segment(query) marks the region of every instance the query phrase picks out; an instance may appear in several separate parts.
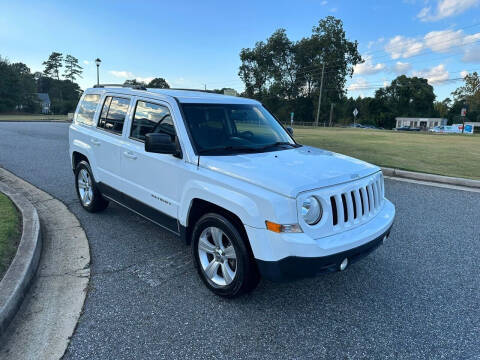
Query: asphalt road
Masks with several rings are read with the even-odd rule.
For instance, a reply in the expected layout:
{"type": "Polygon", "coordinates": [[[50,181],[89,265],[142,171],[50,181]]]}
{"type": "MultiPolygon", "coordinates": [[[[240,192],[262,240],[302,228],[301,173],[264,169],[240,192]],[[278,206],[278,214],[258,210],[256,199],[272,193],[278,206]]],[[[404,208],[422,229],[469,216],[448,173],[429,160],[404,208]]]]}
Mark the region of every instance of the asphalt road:
{"type": "Polygon", "coordinates": [[[239,358],[418,359],[480,359],[480,194],[386,180],[387,197],[397,206],[397,219],[389,241],[368,257],[342,272],[294,282],[280,284],[262,281],[254,293],[235,300],[226,300],[215,296],[206,289],[194,270],[189,249],[178,239],[138,216],[114,204],[101,214],[88,214],[77,202],[67,151],[69,125],[61,123],[0,123],[0,165],[62,200],[79,219],[84,227],[90,242],[92,259],[92,277],[84,311],[66,354],[65,359],[239,358]]]}

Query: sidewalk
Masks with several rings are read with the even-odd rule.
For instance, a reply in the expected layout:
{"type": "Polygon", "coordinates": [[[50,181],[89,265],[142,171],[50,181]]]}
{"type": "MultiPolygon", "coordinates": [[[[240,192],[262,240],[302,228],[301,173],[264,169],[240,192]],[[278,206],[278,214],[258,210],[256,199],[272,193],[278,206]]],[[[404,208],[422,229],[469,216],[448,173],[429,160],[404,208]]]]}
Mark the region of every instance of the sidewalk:
{"type": "Polygon", "coordinates": [[[22,193],[36,207],[40,220],[43,243],[43,247],[39,266],[36,277],[19,311],[10,325],[4,338],[0,339],[0,359],[60,359],[64,354],[82,311],[90,276],[90,258],[88,241],[84,232],[77,219],[67,208],[64,204],[42,191],[0,167],[0,181],[22,193]]]}

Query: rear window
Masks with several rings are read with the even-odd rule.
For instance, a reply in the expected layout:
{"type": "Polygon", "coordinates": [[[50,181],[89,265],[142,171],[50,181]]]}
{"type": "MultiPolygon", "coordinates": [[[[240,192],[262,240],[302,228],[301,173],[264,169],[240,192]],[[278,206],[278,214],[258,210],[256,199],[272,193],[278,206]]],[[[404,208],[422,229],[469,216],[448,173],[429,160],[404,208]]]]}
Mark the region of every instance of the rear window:
{"type": "Polygon", "coordinates": [[[87,125],[92,125],[96,109],[100,99],[100,95],[96,94],[86,94],[80,104],[76,117],[75,122],[87,125]]]}
{"type": "Polygon", "coordinates": [[[101,128],[119,135],[122,133],[124,123],[128,110],[130,102],[130,99],[124,98],[107,96],[105,101],[97,127],[101,128]]]}

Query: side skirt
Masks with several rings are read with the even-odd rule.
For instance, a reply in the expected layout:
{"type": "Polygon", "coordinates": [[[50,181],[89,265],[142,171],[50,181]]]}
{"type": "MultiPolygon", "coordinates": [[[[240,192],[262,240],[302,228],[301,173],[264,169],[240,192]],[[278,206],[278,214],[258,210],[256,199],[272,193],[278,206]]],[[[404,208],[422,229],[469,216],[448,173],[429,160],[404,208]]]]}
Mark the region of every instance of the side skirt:
{"type": "Polygon", "coordinates": [[[183,237],[180,224],[179,224],[178,220],[134,198],[111,187],[101,182],[96,184],[104,197],[116,203],[141,216],[161,227],[173,233],[178,236],[183,237]]]}

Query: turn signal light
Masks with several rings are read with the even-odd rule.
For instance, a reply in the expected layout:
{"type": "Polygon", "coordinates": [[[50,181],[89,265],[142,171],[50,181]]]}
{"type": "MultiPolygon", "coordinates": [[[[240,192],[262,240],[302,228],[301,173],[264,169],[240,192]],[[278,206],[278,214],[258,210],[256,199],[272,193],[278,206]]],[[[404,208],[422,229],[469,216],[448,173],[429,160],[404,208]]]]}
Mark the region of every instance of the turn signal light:
{"type": "Polygon", "coordinates": [[[298,224],[290,224],[284,225],[275,223],[267,220],[268,221],[265,221],[267,229],[273,232],[280,233],[300,233],[303,231],[302,230],[298,224]]]}

